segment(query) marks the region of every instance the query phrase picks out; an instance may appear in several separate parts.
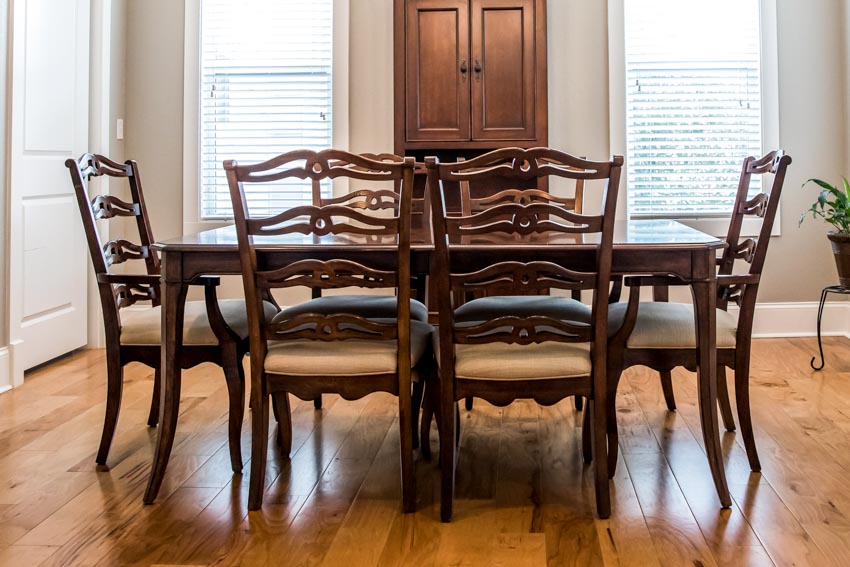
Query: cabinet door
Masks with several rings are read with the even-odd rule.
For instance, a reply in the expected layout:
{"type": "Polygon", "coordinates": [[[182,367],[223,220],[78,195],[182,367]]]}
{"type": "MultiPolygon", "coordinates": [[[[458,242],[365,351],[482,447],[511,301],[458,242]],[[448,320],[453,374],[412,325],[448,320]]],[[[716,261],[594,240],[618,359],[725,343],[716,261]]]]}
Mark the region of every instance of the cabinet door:
{"type": "MultiPolygon", "coordinates": [[[[535,138],[536,71],[535,40],[535,0],[471,0],[472,110],[472,140],[526,140],[535,138]]],[[[538,49],[546,49],[544,44],[538,49]]]]}
{"type": "Polygon", "coordinates": [[[414,0],[407,3],[406,18],[406,136],[408,141],[453,141],[470,139],[470,96],[469,77],[471,70],[469,59],[469,9],[468,0],[414,0]]]}

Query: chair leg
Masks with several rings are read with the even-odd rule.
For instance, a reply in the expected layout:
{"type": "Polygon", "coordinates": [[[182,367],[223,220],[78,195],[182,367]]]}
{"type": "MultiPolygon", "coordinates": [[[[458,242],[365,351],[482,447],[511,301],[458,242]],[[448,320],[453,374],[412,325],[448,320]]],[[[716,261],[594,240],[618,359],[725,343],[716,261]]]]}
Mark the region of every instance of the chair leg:
{"type": "Polygon", "coordinates": [[[465,409],[470,412],[473,408],[473,397],[468,395],[465,399],[465,409]]]}
{"type": "Polygon", "coordinates": [[[262,506],[266,468],[266,461],[268,446],[269,404],[268,394],[257,392],[252,395],[254,402],[252,414],[252,456],[248,506],[249,510],[259,510],[262,506]]]}
{"type": "Polygon", "coordinates": [[[736,427],[730,403],[728,390],[726,366],[718,366],[717,375],[717,395],[720,412],[725,429],[730,432],[735,431],[736,427]]]}
{"type": "Polygon", "coordinates": [[[228,391],[229,401],[228,436],[231,465],[233,473],[241,473],[243,464],[241,450],[241,429],[244,416],[245,394],[245,383],[244,370],[241,364],[241,357],[237,354],[235,345],[229,345],[224,348],[222,364],[228,391]]]}
{"type": "Polygon", "coordinates": [[[116,428],[119,414],[123,390],[123,367],[121,363],[119,349],[108,349],[107,356],[107,386],[106,409],[102,434],[96,460],[97,465],[106,465],[109,452],[116,428]]]}
{"type": "Polygon", "coordinates": [[[280,450],[281,454],[285,459],[290,457],[292,442],[292,436],[291,413],[288,395],[286,392],[276,392],[271,395],[272,401],[272,408],[278,424],[276,442],[280,450]]]}
{"type": "Polygon", "coordinates": [[[574,396],[574,400],[575,406],[576,411],[582,411],[584,406],[583,402],[583,398],[584,397],[576,395],[578,396],[574,396]]]}
{"type": "Polygon", "coordinates": [[[593,454],[594,452],[594,473],[597,513],[601,520],[610,517],[611,508],[607,453],[607,422],[604,404],[597,403],[596,400],[588,400],[588,411],[591,415],[593,454]]]}
{"type": "Polygon", "coordinates": [[[659,372],[661,381],[662,390],[667,407],[669,411],[676,411],[676,404],[673,390],[672,379],[672,372],[668,370],[659,372]]]}
{"type": "Polygon", "coordinates": [[[425,384],[424,379],[420,377],[420,379],[414,382],[412,388],[412,437],[413,449],[417,449],[420,448],[419,423],[423,399],[425,384]]]}
{"type": "Polygon", "coordinates": [[[399,426],[400,448],[402,495],[402,501],[404,514],[414,512],[416,499],[415,490],[415,478],[413,458],[413,438],[412,401],[409,387],[399,393],[399,426]]]}
{"type": "Polygon", "coordinates": [[[314,409],[319,410],[323,409],[322,408],[322,397],[320,393],[313,401],[314,409]]]}
{"type": "Polygon", "coordinates": [[[439,415],[439,405],[440,385],[438,372],[435,366],[430,372],[430,376],[425,386],[421,420],[420,421],[420,449],[422,457],[425,461],[430,461],[432,457],[430,441],[430,435],[432,419],[436,416],[438,427],[440,426],[439,415]]]}
{"type": "Polygon", "coordinates": [[[162,418],[158,427],[158,437],[155,449],[152,467],[143,500],[144,504],[152,504],[156,498],[164,478],[174,441],[179,414],[180,395],[182,378],[180,368],[177,367],[171,383],[167,380],[163,380],[161,396],[161,410],[162,418]]]}
{"type": "Polygon", "coordinates": [[[149,427],[156,427],[159,419],[160,396],[161,382],[161,368],[157,367],[154,373],[154,383],[150,411],[147,423],[149,427]]]}
{"type": "Polygon", "coordinates": [[[762,471],[754,437],[749,398],[749,344],[745,348],[739,347],[736,352],[736,363],[734,373],[736,403],[741,434],[743,438],[751,470],[755,472],[762,471]]]}
{"type": "Polygon", "coordinates": [[[590,411],[585,411],[582,418],[582,433],[581,444],[583,461],[588,464],[592,462],[593,455],[592,450],[591,416],[590,411]]]}
{"type": "Polygon", "coordinates": [[[441,383],[440,409],[439,413],[440,425],[441,501],[441,521],[450,522],[452,515],[456,459],[456,434],[455,434],[457,414],[455,410],[457,406],[454,399],[452,383],[447,381],[454,379],[450,376],[441,375],[441,383]]]}

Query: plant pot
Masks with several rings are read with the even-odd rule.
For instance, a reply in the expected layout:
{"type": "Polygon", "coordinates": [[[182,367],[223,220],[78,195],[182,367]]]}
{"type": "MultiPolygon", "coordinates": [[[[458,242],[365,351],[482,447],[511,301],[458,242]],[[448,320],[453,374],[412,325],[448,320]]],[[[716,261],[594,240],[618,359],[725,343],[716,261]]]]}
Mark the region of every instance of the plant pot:
{"type": "Polygon", "coordinates": [[[834,232],[830,232],[827,236],[831,242],[832,246],[839,278],[839,283],[842,288],[850,289],[850,234],[834,232]]]}

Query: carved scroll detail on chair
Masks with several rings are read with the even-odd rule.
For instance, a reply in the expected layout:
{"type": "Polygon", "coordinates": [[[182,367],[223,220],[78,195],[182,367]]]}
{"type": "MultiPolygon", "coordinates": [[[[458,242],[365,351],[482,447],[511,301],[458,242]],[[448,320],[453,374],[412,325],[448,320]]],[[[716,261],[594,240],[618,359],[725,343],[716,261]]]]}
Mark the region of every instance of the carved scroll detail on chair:
{"type": "Polygon", "coordinates": [[[472,273],[451,275],[451,285],[465,291],[484,290],[491,294],[500,295],[526,295],[531,290],[554,288],[568,290],[591,289],[595,286],[596,278],[595,273],[585,273],[576,271],[548,262],[531,262],[527,263],[511,261],[491,265],[484,269],[472,273]]]}
{"type": "Polygon", "coordinates": [[[545,203],[534,202],[528,205],[516,204],[505,204],[492,207],[482,212],[462,217],[449,217],[446,221],[450,234],[469,236],[499,232],[524,236],[538,233],[553,232],[580,234],[600,230],[602,223],[601,218],[581,215],[569,210],[557,208],[545,203]]]}
{"type": "Polygon", "coordinates": [[[280,288],[302,286],[323,288],[324,289],[345,287],[382,288],[395,287],[397,283],[397,273],[390,271],[383,271],[367,267],[354,261],[344,260],[321,261],[312,259],[294,262],[278,270],[258,272],[256,277],[258,286],[271,288],[280,288]]]}
{"type": "Polygon", "coordinates": [[[551,341],[560,342],[590,342],[592,338],[592,329],[590,325],[583,323],[566,321],[544,316],[519,317],[515,316],[502,316],[477,325],[467,324],[454,325],[454,341],[461,344],[485,344],[497,341],[512,344],[526,345],[551,341]]]}
{"type": "Polygon", "coordinates": [[[382,160],[380,162],[338,150],[324,150],[320,152],[309,150],[299,150],[284,154],[262,163],[249,166],[238,166],[245,170],[241,176],[243,181],[254,183],[275,181],[288,178],[310,179],[317,180],[344,177],[356,179],[392,181],[398,174],[392,170],[393,166],[401,166],[402,162],[382,160]]]}
{"type": "Polygon", "coordinates": [[[735,259],[742,259],[748,263],[752,263],[758,242],[752,238],[748,238],[740,242],[740,243],[731,251],[735,259]]]}
{"type": "Polygon", "coordinates": [[[140,301],[151,301],[158,305],[160,298],[159,287],[142,284],[120,284],[114,286],[114,294],[119,309],[130,306],[140,301]]]}
{"type": "Polygon", "coordinates": [[[397,230],[398,220],[394,218],[382,218],[369,215],[353,209],[349,206],[335,205],[320,207],[309,205],[290,209],[272,217],[261,219],[249,219],[247,223],[249,232],[254,235],[282,235],[296,232],[303,234],[314,234],[318,236],[325,236],[329,234],[350,233],[367,235],[384,234],[394,234],[397,230]],[[358,223],[337,222],[338,219],[358,223]]]}
{"type": "Polygon", "coordinates": [[[138,203],[128,203],[114,196],[104,195],[96,196],[92,201],[92,210],[95,220],[108,219],[118,216],[138,216],[140,213],[140,208],[138,203]]]}
{"type": "Polygon", "coordinates": [[[375,211],[380,210],[397,210],[400,197],[398,193],[388,190],[361,190],[352,192],[342,196],[323,200],[324,206],[335,205],[344,205],[349,208],[375,211]]]}
{"type": "Polygon", "coordinates": [[[759,217],[764,217],[767,207],[769,199],[767,194],[763,193],[759,193],[751,199],[744,202],[739,205],[738,212],[745,215],[751,215],[759,217]]]}
{"type": "Polygon", "coordinates": [[[329,342],[333,341],[357,339],[362,340],[391,340],[397,337],[397,325],[395,321],[383,323],[352,314],[329,314],[305,313],[293,317],[285,321],[271,324],[266,327],[267,338],[273,340],[309,339],[329,342]]]}
{"type": "Polygon", "coordinates": [[[109,240],[105,245],[103,245],[104,256],[108,266],[120,264],[129,260],[142,259],[148,258],[150,252],[148,247],[138,245],[123,239],[109,240]]]}

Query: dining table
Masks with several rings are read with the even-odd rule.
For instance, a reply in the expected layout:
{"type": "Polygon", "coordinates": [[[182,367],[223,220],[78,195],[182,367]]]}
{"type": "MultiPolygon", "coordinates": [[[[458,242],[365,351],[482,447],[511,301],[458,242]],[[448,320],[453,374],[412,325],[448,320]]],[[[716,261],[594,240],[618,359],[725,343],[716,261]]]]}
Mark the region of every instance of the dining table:
{"type": "MultiPolygon", "coordinates": [[[[725,240],[704,233],[673,220],[657,219],[629,219],[615,222],[612,273],[618,275],[672,275],[689,284],[692,290],[697,336],[697,370],[699,414],[709,468],[722,508],[731,507],[731,501],[723,465],[717,409],[716,324],[717,283],[716,257],[725,246],[725,240]]],[[[178,420],[181,379],[178,353],[181,347],[183,314],[188,285],[201,276],[241,274],[237,237],[233,225],[159,242],[154,246],[161,258],[161,306],[162,328],[160,413],[158,433],[150,477],[144,496],[145,503],[152,503],[157,496],[174,441],[178,420]]],[[[340,258],[357,261],[368,257],[371,266],[385,261],[388,266],[397,261],[396,237],[289,235],[255,238],[259,261],[267,268],[281,267],[298,260],[340,258]]],[[[489,240],[476,237],[453,245],[471,269],[508,257],[520,261],[552,261],[577,268],[593,266],[597,248],[594,241],[553,233],[520,240],[510,238],[489,240]]],[[[426,225],[413,228],[411,239],[411,273],[416,276],[427,276],[431,270],[434,248],[430,230],[426,225]]]]}

